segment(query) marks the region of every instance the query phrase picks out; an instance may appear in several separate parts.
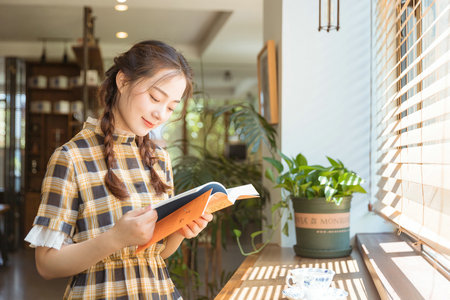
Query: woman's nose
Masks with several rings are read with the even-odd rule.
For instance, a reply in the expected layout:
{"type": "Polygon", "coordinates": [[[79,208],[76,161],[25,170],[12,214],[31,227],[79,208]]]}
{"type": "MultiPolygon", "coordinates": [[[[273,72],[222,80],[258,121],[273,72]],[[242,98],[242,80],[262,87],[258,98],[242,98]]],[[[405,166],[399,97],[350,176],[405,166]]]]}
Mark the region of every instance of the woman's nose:
{"type": "Polygon", "coordinates": [[[153,110],[152,115],[155,119],[159,120],[161,119],[161,115],[159,111],[157,110],[153,110]]]}

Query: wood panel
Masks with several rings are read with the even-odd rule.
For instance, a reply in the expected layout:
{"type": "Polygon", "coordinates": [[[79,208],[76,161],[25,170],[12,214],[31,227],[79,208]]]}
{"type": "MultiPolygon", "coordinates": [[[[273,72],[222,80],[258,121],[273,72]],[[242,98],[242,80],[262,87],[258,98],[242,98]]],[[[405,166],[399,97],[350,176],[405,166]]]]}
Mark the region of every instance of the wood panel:
{"type": "Polygon", "coordinates": [[[271,244],[266,247],[261,253],[247,257],[229,281],[220,292],[215,299],[221,300],[230,299],[283,299],[282,290],[286,288],[285,281],[288,269],[303,267],[317,267],[333,269],[336,273],[333,281],[332,286],[346,290],[349,294],[348,299],[379,299],[379,296],[361,257],[357,251],[353,251],[351,255],[347,257],[334,259],[313,259],[296,256],[292,248],[282,248],[277,245],[271,244]]]}

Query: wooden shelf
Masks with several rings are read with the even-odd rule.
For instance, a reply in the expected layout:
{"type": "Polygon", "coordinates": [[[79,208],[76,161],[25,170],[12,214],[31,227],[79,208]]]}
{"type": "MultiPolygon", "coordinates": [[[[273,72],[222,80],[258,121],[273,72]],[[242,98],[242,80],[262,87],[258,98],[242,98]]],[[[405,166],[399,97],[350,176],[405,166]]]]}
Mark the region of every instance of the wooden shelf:
{"type": "MultiPolygon", "coordinates": [[[[88,61],[89,59],[88,69],[94,69],[98,71],[100,77],[103,76],[104,71],[103,70],[103,62],[100,50],[101,49],[97,46],[89,46],[88,49],[88,61]]],[[[72,48],[75,54],[77,62],[82,70],[83,67],[83,59],[84,55],[83,50],[83,46],[81,45],[75,45],[77,46],[72,46],[72,48]]]]}

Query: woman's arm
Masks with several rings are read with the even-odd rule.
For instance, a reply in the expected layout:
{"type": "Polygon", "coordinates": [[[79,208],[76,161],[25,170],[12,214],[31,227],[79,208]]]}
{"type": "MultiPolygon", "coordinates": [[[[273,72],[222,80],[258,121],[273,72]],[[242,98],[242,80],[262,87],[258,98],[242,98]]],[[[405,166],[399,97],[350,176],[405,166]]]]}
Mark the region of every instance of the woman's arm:
{"type": "Polygon", "coordinates": [[[87,269],[109,255],[127,246],[142,244],[150,240],[153,235],[154,228],[157,217],[157,213],[149,207],[131,211],[122,216],[113,228],[93,239],[82,242],[64,246],[59,250],[53,248],[43,247],[37,247],[35,252],[37,269],[39,273],[43,278],[48,279],[71,276],[79,273],[87,269]]]}
{"type": "Polygon", "coordinates": [[[199,219],[195,220],[191,223],[186,225],[182,228],[169,236],[166,245],[165,249],[161,253],[161,258],[165,259],[172,255],[178,248],[183,240],[186,238],[190,239],[197,236],[207,225],[213,218],[213,214],[203,214],[199,219]]]}

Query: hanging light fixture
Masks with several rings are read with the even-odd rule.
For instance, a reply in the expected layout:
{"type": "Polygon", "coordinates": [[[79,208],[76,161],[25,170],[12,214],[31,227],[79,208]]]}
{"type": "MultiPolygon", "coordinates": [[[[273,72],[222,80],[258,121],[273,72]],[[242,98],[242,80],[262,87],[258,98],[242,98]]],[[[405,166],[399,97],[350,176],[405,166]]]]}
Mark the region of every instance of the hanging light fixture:
{"type": "Polygon", "coordinates": [[[340,27],[339,24],[339,0],[319,0],[319,24],[318,31],[325,30],[328,32],[331,30],[335,30],[338,31],[340,27]]]}
{"type": "Polygon", "coordinates": [[[43,46],[42,53],[40,58],[40,62],[42,63],[46,63],[47,54],[46,53],[46,45],[47,47],[46,43],[47,41],[46,39],[42,39],[43,41],[43,46]]]}
{"type": "Polygon", "coordinates": [[[64,40],[64,49],[62,62],[65,64],[69,63],[68,62],[68,57],[67,46],[67,42],[68,41],[64,40]]]}

